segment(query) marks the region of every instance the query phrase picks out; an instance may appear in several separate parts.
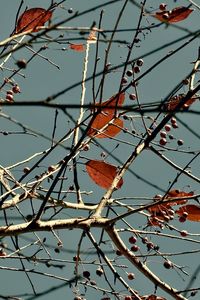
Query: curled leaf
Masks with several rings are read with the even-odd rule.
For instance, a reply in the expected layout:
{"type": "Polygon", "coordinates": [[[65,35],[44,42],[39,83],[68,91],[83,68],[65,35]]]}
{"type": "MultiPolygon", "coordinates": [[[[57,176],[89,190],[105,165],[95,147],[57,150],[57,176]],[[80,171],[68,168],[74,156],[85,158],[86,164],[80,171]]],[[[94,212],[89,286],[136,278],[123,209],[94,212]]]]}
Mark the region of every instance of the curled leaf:
{"type": "Polygon", "coordinates": [[[100,103],[96,103],[95,106],[99,109],[100,106],[101,108],[101,112],[105,112],[114,115],[116,113],[116,109],[122,106],[124,102],[125,98],[125,93],[119,93],[113,96],[109,99],[105,101],[100,103]]]}
{"type": "MultiPolygon", "coordinates": [[[[91,160],[86,163],[86,168],[87,172],[90,177],[96,184],[105,189],[109,189],[112,183],[118,172],[118,168],[115,166],[107,163],[103,161],[95,160],[91,160]]],[[[116,189],[122,188],[121,187],[123,183],[123,179],[121,178],[117,185],[116,189]]]]}
{"type": "Polygon", "coordinates": [[[163,201],[171,198],[175,198],[177,199],[166,203],[162,203],[156,204],[155,205],[148,208],[149,213],[151,214],[150,216],[148,225],[151,226],[160,226],[161,222],[162,221],[169,222],[174,216],[174,211],[172,207],[173,206],[187,203],[188,199],[181,199],[179,198],[187,197],[191,197],[195,194],[193,192],[189,192],[189,193],[175,189],[174,190],[170,190],[166,195],[165,197],[162,197],[162,195],[156,195],[154,198],[154,202],[158,202],[163,199],[163,201]]]}
{"type": "Polygon", "coordinates": [[[178,215],[183,216],[186,212],[187,216],[187,220],[193,221],[200,222],[200,206],[194,205],[187,205],[180,207],[176,212],[178,215]]]}
{"type": "Polygon", "coordinates": [[[37,27],[42,26],[52,17],[52,11],[43,9],[44,8],[32,8],[30,9],[25,11],[18,19],[16,28],[15,33],[19,33],[27,31],[36,32],[40,30],[40,29],[37,27]]]}
{"type": "MultiPolygon", "coordinates": [[[[184,94],[180,94],[180,95],[175,96],[170,99],[164,106],[166,111],[171,111],[175,110],[177,106],[181,101],[184,97],[185,96],[184,94]]],[[[186,101],[182,108],[180,109],[183,110],[187,110],[197,99],[197,97],[194,97],[186,101]]]]}
{"type": "MultiPolygon", "coordinates": [[[[165,199],[174,198],[190,197],[194,195],[194,192],[191,192],[187,193],[189,192],[180,191],[176,189],[169,191],[165,198],[165,199]]],[[[168,206],[178,205],[187,203],[188,200],[186,199],[178,199],[174,201],[172,201],[166,204],[168,206]]]]}
{"type": "Polygon", "coordinates": [[[94,120],[91,125],[91,127],[88,132],[89,137],[90,136],[94,136],[98,138],[114,137],[115,136],[122,130],[123,126],[123,121],[115,116],[116,114],[116,109],[122,106],[123,103],[125,99],[125,93],[118,93],[106,101],[102,102],[103,103],[98,103],[95,105],[99,111],[99,113],[93,112],[97,114],[94,120]],[[112,121],[113,120],[112,124],[110,124],[106,126],[108,123],[112,121]],[[103,131],[98,133],[100,130],[105,127],[103,131]]]}
{"type": "Polygon", "coordinates": [[[181,6],[179,7],[177,7],[169,11],[166,10],[157,12],[154,15],[155,19],[156,18],[162,22],[169,23],[174,23],[179,22],[187,18],[194,10],[187,7],[181,6]]]}
{"type": "Polygon", "coordinates": [[[70,44],[69,46],[71,50],[73,50],[77,52],[84,52],[85,50],[85,45],[83,44],[70,44]]]}

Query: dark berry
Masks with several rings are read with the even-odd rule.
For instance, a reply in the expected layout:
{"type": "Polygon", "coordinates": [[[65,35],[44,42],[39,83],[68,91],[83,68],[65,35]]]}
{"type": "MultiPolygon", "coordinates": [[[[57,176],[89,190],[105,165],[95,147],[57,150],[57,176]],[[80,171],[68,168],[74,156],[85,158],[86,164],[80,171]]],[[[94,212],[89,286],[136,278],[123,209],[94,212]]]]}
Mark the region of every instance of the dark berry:
{"type": "Polygon", "coordinates": [[[12,89],[13,93],[16,93],[14,94],[19,93],[21,92],[19,85],[18,87],[18,85],[14,85],[12,89]]]}
{"type": "Polygon", "coordinates": [[[100,276],[104,273],[103,269],[101,267],[97,269],[96,272],[97,275],[100,276]]]}
{"type": "Polygon", "coordinates": [[[69,188],[70,191],[73,191],[74,190],[74,186],[72,184],[69,188]]]}
{"type": "Polygon", "coordinates": [[[162,2],[159,6],[159,9],[162,11],[166,10],[167,4],[163,3],[162,2]]]}
{"type": "Polygon", "coordinates": [[[134,244],[137,242],[137,238],[135,236],[131,236],[129,239],[129,243],[134,244]]]}
{"type": "Polygon", "coordinates": [[[161,138],[159,142],[159,144],[163,146],[166,145],[167,141],[165,138],[161,138]]]}
{"type": "Polygon", "coordinates": [[[187,212],[183,212],[182,216],[185,218],[187,218],[188,214],[187,212]]]}
{"type": "Polygon", "coordinates": [[[144,62],[142,59],[138,59],[136,62],[137,66],[142,66],[144,62]]]}
{"type": "Polygon", "coordinates": [[[23,169],[23,171],[25,174],[29,172],[30,170],[30,168],[26,167],[23,169]]]}
{"type": "Polygon", "coordinates": [[[198,291],[192,291],[190,295],[192,296],[190,297],[192,297],[196,296],[197,292],[198,291]]]}
{"type": "Polygon", "coordinates": [[[162,131],[161,130],[160,135],[162,138],[166,138],[167,134],[165,131],[162,131]]]}
{"type": "Polygon", "coordinates": [[[135,73],[139,73],[140,71],[140,70],[139,66],[135,66],[133,69],[133,70],[135,73]]]}
{"type": "Polygon", "coordinates": [[[136,252],[140,249],[139,246],[135,245],[134,244],[131,248],[131,251],[136,252]]]}
{"type": "Polygon", "coordinates": [[[90,277],[90,272],[88,271],[83,271],[83,277],[87,278],[88,280],[90,277]]]}
{"type": "Polygon", "coordinates": [[[173,123],[172,126],[175,130],[176,129],[178,128],[178,124],[177,123],[173,123]]]}
{"type": "Polygon", "coordinates": [[[21,69],[25,69],[27,65],[27,63],[25,59],[20,59],[22,60],[18,60],[16,63],[17,66],[21,69]]]}
{"type": "Polygon", "coordinates": [[[171,121],[172,125],[173,124],[177,122],[176,118],[172,117],[170,121],[171,121]]]}
{"type": "Polygon", "coordinates": [[[133,75],[133,71],[131,70],[127,70],[126,74],[129,78],[130,77],[133,75]]]}
{"type": "Polygon", "coordinates": [[[128,279],[131,280],[135,279],[135,277],[134,273],[128,273],[128,279]]]}
{"type": "Polygon", "coordinates": [[[184,223],[186,220],[187,219],[183,216],[182,215],[179,219],[179,222],[184,223]]]}
{"type": "Polygon", "coordinates": [[[136,100],[137,97],[136,94],[130,94],[129,97],[130,100],[136,100]]]}
{"type": "Polygon", "coordinates": [[[143,238],[142,239],[142,243],[144,244],[148,243],[148,239],[149,238],[145,237],[143,238]]]}
{"type": "Polygon", "coordinates": [[[89,151],[90,149],[90,145],[86,144],[85,145],[84,144],[82,148],[83,150],[84,151],[89,151]]]}
{"type": "Polygon", "coordinates": [[[189,83],[189,78],[188,80],[187,78],[182,81],[182,82],[184,85],[188,85],[189,83]]]}
{"type": "Polygon", "coordinates": [[[169,261],[165,261],[164,264],[163,264],[166,269],[169,269],[173,267],[172,263],[169,261]]]}
{"type": "Polygon", "coordinates": [[[154,248],[154,244],[151,242],[149,242],[145,245],[147,245],[147,250],[149,251],[154,248]]]}
{"type": "Polygon", "coordinates": [[[73,13],[73,9],[71,8],[69,8],[68,11],[69,14],[72,14],[73,13]]]}
{"type": "Polygon", "coordinates": [[[167,124],[165,125],[165,129],[168,133],[171,129],[171,125],[167,124]]]}
{"type": "Polygon", "coordinates": [[[186,237],[188,234],[189,233],[185,230],[182,230],[180,233],[180,234],[182,237],[186,237]]]}
{"type": "Polygon", "coordinates": [[[124,300],[132,300],[132,297],[130,296],[125,296],[124,300]]]}
{"type": "Polygon", "coordinates": [[[121,256],[123,254],[120,252],[121,251],[117,249],[116,251],[116,255],[121,256]]]}
{"type": "Polygon", "coordinates": [[[165,19],[165,20],[169,19],[169,15],[170,14],[166,13],[162,15],[163,19],[165,19]]]}
{"type": "Polygon", "coordinates": [[[12,94],[7,94],[6,96],[6,100],[10,102],[13,102],[14,101],[13,96],[12,94]]]}
{"type": "Polygon", "coordinates": [[[181,146],[185,143],[184,142],[182,139],[179,139],[177,142],[178,145],[181,146]]]}
{"type": "Polygon", "coordinates": [[[52,165],[48,167],[48,172],[52,172],[56,170],[56,167],[52,165]]]}
{"type": "Polygon", "coordinates": [[[128,81],[126,77],[123,77],[121,82],[123,83],[121,84],[127,84],[128,81]]]}

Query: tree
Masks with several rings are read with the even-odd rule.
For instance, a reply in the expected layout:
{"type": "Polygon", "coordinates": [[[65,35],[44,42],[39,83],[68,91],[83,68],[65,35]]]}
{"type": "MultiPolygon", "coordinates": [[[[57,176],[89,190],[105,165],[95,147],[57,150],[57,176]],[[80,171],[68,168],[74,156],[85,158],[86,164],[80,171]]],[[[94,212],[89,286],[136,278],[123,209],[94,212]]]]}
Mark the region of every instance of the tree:
{"type": "Polygon", "coordinates": [[[0,175],[1,183],[1,224],[0,228],[1,244],[0,250],[2,286],[1,299],[33,299],[59,296],[68,299],[87,299],[160,300],[198,298],[199,285],[197,279],[199,274],[198,255],[200,210],[199,199],[199,135],[198,131],[199,69],[199,6],[193,1],[166,1],[166,5],[157,1],[137,1],[133,0],[96,2],[75,0],[72,9],[65,0],[59,2],[49,1],[49,7],[27,5],[26,1],[22,1],[18,8],[12,2],[12,14],[16,16],[16,23],[12,34],[0,42],[1,52],[1,157],[0,175]]]}

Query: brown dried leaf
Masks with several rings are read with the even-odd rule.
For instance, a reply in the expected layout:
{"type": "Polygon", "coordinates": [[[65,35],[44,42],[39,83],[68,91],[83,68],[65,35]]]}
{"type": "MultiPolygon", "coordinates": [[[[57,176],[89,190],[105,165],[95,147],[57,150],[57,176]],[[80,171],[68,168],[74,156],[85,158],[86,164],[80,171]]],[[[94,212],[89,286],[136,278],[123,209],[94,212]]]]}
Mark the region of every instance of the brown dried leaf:
{"type": "Polygon", "coordinates": [[[172,23],[179,22],[187,18],[194,10],[187,7],[181,6],[175,8],[170,11],[165,10],[163,11],[155,12],[157,13],[153,16],[162,22],[168,23],[172,23]]]}
{"type": "Polygon", "coordinates": [[[28,10],[25,11],[18,19],[16,28],[15,33],[19,33],[28,31],[35,32],[39,31],[40,29],[37,27],[42,26],[52,17],[52,11],[46,10],[42,8],[37,8],[39,7],[35,8],[32,8],[28,10]]]}
{"type": "Polygon", "coordinates": [[[185,214],[183,213],[185,213],[189,214],[187,216],[187,220],[193,221],[200,222],[200,206],[194,205],[187,205],[180,207],[177,211],[176,209],[176,213],[181,216],[185,214]]]}
{"type": "MultiPolygon", "coordinates": [[[[90,177],[96,184],[105,189],[109,189],[112,183],[118,172],[118,168],[117,167],[107,163],[103,161],[95,160],[91,160],[86,163],[86,168],[87,172],[90,177]]],[[[121,187],[123,183],[123,179],[121,178],[117,185],[117,189],[121,188],[121,187]]]]}

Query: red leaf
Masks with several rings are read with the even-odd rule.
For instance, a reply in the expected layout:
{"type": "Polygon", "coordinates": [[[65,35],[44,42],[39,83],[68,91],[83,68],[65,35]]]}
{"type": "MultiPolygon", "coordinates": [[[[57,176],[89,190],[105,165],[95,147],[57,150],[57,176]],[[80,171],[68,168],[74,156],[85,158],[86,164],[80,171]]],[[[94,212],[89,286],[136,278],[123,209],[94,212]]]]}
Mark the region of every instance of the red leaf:
{"type": "Polygon", "coordinates": [[[188,214],[186,218],[188,220],[193,221],[200,222],[200,206],[194,205],[187,205],[180,207],[176,212],[177,214],[181,216],[185,214],[183,213],[187,213],[188,214]]]}
{"type": "Polygon", "coordinates": [[[98,133],[98,130],[100,130],[113,119],[112,115],[100,113],[101,114],[98,114],[92,123],[91,127],[88,131],[88,135],[90,136],[94,136],[97,138],[107,138],[116,136],[122,130],[123,126],[123,122],[121,119],[117,118],[114,119],[113,123],[108,125],[102,132],[98,133]]]}
{"type": "MultiPolygon", "coordinates": [[[[193,191],[188,193],[186,192],[177,190],[173,190],[169,191],[166,195],[163,200],[166,200],[172,198],[178,198],[175,200],[173,200],[167,203],[164,203],[156,204],[153,206],[148,208],[149,213],[150,211],[151,216],[150,216],[148,225],[150,226],[154,225],[155,226],[160,226],[160,221],[164,221],[166,222],[170,221],[171,218],[173,218],[174,211],[171,206],[183,204],[187,203],[188,199],[178,199],[180,196],[180,198],[185,197],[190,197],[194,195],[193,191]]],[[[161,200],[162,196],[157,194],[154,198],[155,202],[161,200]]]]}
{"type": "Polygon", "coordinates": [[[117,107],[121,107],[123,105],[125,98],[125,93],[119,93],[113,96],[109,99],[106,101],[100,103],[96,103],[97,108],[102,107],[101,111],[114,115],[116,111],[117,107]]]}
{"type": "Polygon", "coordinates": [[[89,137],[90,136],[94,136],[98,138],[114,137],[115,136],[122,130],[123,126],[123,122],[121,119],[117,118],[114,119],[113,124],[108,125],[105,130],[104,129],[102,133],[97,134],[99,129],[100,130],[110,122],[115,116],[117,107],[121,107],[125,99],[125,93],[121,93],[113,96],[109,99],[108,100],[101,103],[97,103],[96,105],[97,107],[100,111],[95,118],[91,125],[91,127],[88,132],[89,137]]]}
{"type": "Polygon", "coordinates": [[[40,29],[36,28],[39,26],[43,26],[52,16],[53,11],[46,10],[42,8],[31,8],[33,9],[26,10],[19,18],[17,22],[16,31],[14,32],[19,33],[29,31],[36,32],[40,30],[40,29]]]}
{"type": "MultiPolygon", "coordinates": [[[[165,108],[167,111],[171,111],[175,110],[177,106],[181,101],[184,97],[186,95],[180,95],[176,96],[172,98],[165,104],[165,108]]],[[[181,110],[188,109],[189,107],[190,106],[196,101],[197,97],[194,97],[186,101],[186,103],[182,106],[181,110]]]]}
{"type": "MultiPolygon", "coordinates": [[[[118,168],[117,167],[110,164],[104,162],[104,161],[95,160],[91,160],[86,163],[86,168],[87,172],[90,177],[96,184],[105,189],[109,189],[112,183],[118,172],[118,168]]],[[[121,178],[116,187],[118,190],[123,184],[123,179],[121,178]]]]}
{"type": "MultiPolygon", "coordinates": [[[[149,212],[160,212],[161,210],[165,210],[167,211],[171,206],[183,204],[187,203],[188,200],[186,199],[178,199],[174,200],[173,202],[173,200],[167,203],[161,203],[156,205],[156,204],[148,209],[149,212]]],[[[189,193],[175,189],[174,190],[170,190],[166,195],[163,200],[166,200],[171,198],[175,198],[190,197],[194,195],[194,193],[193,192],[189,192],[189,193]]],[[[161,200],[162,198],[162,196],[161,195],[157,195],[154,197],[154,201],[156,202],[161,200]]]]}
{"type": "Polygon", "coordinates": [[[85,51],[85,45],[83,44],[71,44],[69,45],[70,49],[71,49],[78,52],[82,52],[85,51]]]}
{"type": "MultiPolygon", "coordinates": [[[[194,193],[192,192],[186,193],[188,192],[180,191],[175,189],[170,191],[169,191],[165,198],[166,199],[171,198],[175,198],[190,197],[194,195],[194,193]]],[[[166,204],[168,206],[178,205],[187,203],[188,200],[186,199],[178,199],[176,200],[166,204]]]]}
{"type": "Polygon", "coordinates": [[[153,16],[155,17],[162,22],[171,23],[179,22],[187,18],[193,11],[194,10],[187,7],[181,6],[175,8],[170,11],[165,10],[163,11],[155,12],[157,13],[153,16]]]}

